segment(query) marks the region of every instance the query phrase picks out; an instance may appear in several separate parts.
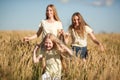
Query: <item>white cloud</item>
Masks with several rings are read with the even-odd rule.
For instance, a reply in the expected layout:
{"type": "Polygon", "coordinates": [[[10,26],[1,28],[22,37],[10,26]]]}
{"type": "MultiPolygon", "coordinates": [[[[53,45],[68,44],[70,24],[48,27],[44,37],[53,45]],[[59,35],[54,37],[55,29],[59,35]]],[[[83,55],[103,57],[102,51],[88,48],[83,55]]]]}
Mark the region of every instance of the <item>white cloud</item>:
{"type": "Polygon", "coordinates": [[[70,1],[68,0],[59,0],[63,3],[66,3],[70,1]]]}
{"type": "Polygon", "coordinates": [[[106,5],[109,6],[113,4],[114,2],[114,0],[106,0],[106,5]]]}
{"type": "Polygon", "coordinates": [[[113,4],[114,0],[96,0],[91,3],[91,4],[95,6],[111,6],[113,4]]]}
{"type": "MultiPolygon", "coordinates": [[[[95,0],[91,1],[85,0],[76,0],[77,1],[75,2],[79,1],[84,4],[96,6],[111,6],[114,2],[116,0],[95,0]]],[[[71,0],[58,0],[61,1],[63,3],[67,3],[71,0]]],[[[72,0],[74,1],[76,1],[74,0],[72,0]]]]}

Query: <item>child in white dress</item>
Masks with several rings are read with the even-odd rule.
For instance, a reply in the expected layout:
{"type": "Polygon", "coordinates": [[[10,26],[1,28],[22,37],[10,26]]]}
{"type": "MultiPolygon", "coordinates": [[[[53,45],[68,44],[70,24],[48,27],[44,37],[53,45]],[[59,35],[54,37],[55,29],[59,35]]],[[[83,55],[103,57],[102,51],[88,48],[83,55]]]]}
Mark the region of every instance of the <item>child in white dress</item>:
{"type": "Polygon", "coordinates": [[[44,74],[42,76],[42,80],[61,80],[61,74],[62,66],[60,56],[61,54],[66,55],[63,53],[68,53],[69,55],[73,55],[71,50],[66,46],[54,35],[50,33],[48,33],[40,44],[40,45],[35,47],[33,55],[33,59],[34,63],[36,63],[42,60],[45,61],[43,65],[43,67],[45,70],[44,74]],[[36,56],[36,53],[39,48],[41,49],[40,51],[40,55],[38,56],[36,56]]]}

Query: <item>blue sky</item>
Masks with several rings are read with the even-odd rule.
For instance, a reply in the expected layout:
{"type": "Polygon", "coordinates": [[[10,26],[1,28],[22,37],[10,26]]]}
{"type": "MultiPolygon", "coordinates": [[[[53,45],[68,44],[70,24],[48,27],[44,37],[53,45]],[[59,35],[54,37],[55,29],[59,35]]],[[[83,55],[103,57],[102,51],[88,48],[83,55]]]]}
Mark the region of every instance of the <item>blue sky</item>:
{"type": "Polygon", "coordinates": [[[46,8],[48,4],[54,4],[57,10],[59,16],[63,24],[63,27],[66,32],[67,30],[67,29],[71,22],[71,17],[74,12],[80,12],[85,20],[93,29],[95,33],[104,32],[112,33],[110,32],[120,33],[120,1],[118,0],[0,0],[0,30],[33,30],[37,31],[38,29],[39,22],[43,19],[45,19],[45,14],[46,8]]]}

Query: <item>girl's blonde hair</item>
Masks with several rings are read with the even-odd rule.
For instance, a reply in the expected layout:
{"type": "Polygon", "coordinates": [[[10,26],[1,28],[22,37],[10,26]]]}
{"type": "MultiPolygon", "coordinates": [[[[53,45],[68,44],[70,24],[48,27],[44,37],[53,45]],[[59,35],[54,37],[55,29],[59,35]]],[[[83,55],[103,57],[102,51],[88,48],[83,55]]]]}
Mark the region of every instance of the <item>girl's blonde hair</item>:
{"type": "Polygon", "coordinates": [[[82,16],[79,12],[75,12],[72,16],[71,20],[72,22],[72,23],[69,27],[69,31],[71,31],[72,29],[76,30],[74,31],[77,32],[80,37],[83,38],[84,38],[85,28],[86,25],[88,25],[85,21],[82,16]],[[73,20],[74,22],[74,17],[77,16],[79,20],[79,25],[77,31],[74,27],[74,23],[73,20]]]}
{"type": "Polygon", "coordinates": [[[53,48],[52,49],[58,50],[62,50],[62,48],[61,44],[63,44],[55,35],[51,33],[47,33],[46,35],[40,44],[40,47],[44,49],[45,49],[44,44],[46,39],[50,39],[53,43],[53,48]]]}
{"type": "Polygon", "coordinates": [[[48,19],[47,11],[48,7],[52,8],[53,12],[54,19],[57,21],[61,21],[60,20],[58,16],[57,11],[54,5],[53,4],[49,4],[46,9],[46,19],[48,19]]]}
{"type": "Polygon", "coordinates": [[[42,41],[39,46],[43,51],[45,48],[44,44],[46,39],[50,39],[53,42],[53,48],[51,48],[55,50],[60,52],[60,59],[61,59],[62,67],[63,67],[63,69],[67,69],[67,65],[63,56],[63,54],[61,54],[65,52],[66,53],[66,51],[64,50],[64,48],[62,47],[62,45],[65,45],[53,34],[52,33],[48,33],[46,35],[42,41]],[[61,52],[63,52],[61,53],[61,52]]]}

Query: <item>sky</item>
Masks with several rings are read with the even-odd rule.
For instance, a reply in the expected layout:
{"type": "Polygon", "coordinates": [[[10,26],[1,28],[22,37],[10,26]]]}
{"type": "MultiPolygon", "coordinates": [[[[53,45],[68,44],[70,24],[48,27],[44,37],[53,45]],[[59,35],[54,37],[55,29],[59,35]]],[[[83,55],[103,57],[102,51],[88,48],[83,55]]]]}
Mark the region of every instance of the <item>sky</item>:
{"type": "Polygon", "coordinates": [[[38,26],[41,20],[45,19],[45,14],[47,5],[50,4],[54,4],[57,10],[58,15],[62,23],[64,30],[67,31],[68,27],[71,23],[71,17],[74,12],[80,12],[84,19],[90,26],[94,31],[96,33],[104,32],[109,33],[120,33],[120,0],[0,0],[0,30],[32,30],[37,31],[39,27],[38,26]]]}

